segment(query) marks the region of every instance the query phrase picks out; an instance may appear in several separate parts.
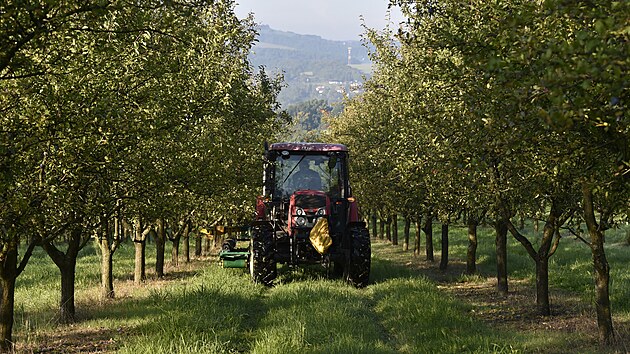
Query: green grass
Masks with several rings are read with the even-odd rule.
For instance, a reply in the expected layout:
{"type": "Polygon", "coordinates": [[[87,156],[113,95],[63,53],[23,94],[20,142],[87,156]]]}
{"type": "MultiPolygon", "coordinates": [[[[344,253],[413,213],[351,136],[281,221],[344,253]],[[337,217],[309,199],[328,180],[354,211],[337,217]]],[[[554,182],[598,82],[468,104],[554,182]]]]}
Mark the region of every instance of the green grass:
{"type": "MultiPolygon", "coordinates": [[[[114,255],[117,299],[105,301],[98,299],[99,257],[92,245],[82,252],[77,269],[77,306],[80,322],[70,327],[55,324],[59,293],[58,271],[41,250],[37,251],[25,272],[18,280],[15,333],[17,341],[32,349],[46,347],[59,334],[79,332],[79,342],[107,342],[106,348],[123,353],[371,353],[489,353],[548,352],[550,347],[555,352],[571,351],[573,344],[585,342],[556,333],[516,332],[482,322],[472,315],[472,307],[445,292],[405,263],[418,262],[409,252],[382,242],[374,242],[371,283],[366,289],[355,289],[340,281],[327,279],[323,271],[317,267],[294,270],[281,269],[276,287],[270,288],[252,284],[246,272],[239,269],[223,269],[214,261],[208,261],[196,269],[178,270],[181,274],[162,281],[148,281],[144,286],[134,286],[130,279],[133,271],[133,244],[126,244],[114,255]]],[[[579,294],[580,301],[591,303],[593,291],[589,248],[567,237],[552,260],[550,270],[552,291],[565,291],[579,294]]],[[[624,241],[625,230],[607,234],[607,253],[611,267],[611,298],[616,319],[629,320],[629,277],[624,270],[630,259],[630,249],[624,241]]],[[[520,245],[511,238],[508,251],[510,279],[532,281],[535,267],[520,245]]],[[[494,233],[488,229],[479,229],[479,267],[482,274],[494,274],[494,233]]],[[[450,259],[464,259],[466,243],[465,229],[452,226],[450,236],[450,259]]],[[[154,247],[147,250],[147,270],[154,268],[154,247]]],[[[436,256],[439,255],[439,226],[436,226],[435,238],[436,256]]],[[[477,282],[478,277],[459,277],[459,281],[477,282]]],[[[596,351],[598,347],[583,348],[585,352],[596,351]]]]}
{"type": "MultiPolygon", "coordinates": [[[[592,277],[592,257],[590,248],[586,244],[564,231],[559,248],[549,261],[550,286],[553,288],[583,294],[582,298],[585,302],[592,300],[594,288],[592,277]]],[[[630,245],[626,240],[630,225],[626,225],[616,229],[607,230],[605,247],[607,259],[610,265],[611,285],[611,299],[616,311],[630,312],[630,274],[627,270],[627,265],[630,261],[630,245]]],[[[508,233],[508,270],[509,278],[535,282],[535,263],[527,253],[524,247],[508,233]]],[[[492,228],[480,227],[478,231],[478,238],[477,263],[479,271],[483,274],[496,274],[495,251],[495,234],[492,228]]],[[[468,245],[467,230],[463,227],[451,226],[449,233],[449,259],[465,260],[468,245]]],[[[538,250],[543,224],[540,224],[540,231],[537,235],[532,224],[528,223],[521,232],[526,235],[536,250],[538,250]]],[[[436,257],[440,255],[441,245],[440,241],[441,233],[440,225],[435,224],[433,232],[433,243],[436,257]]],[[[402,222],[399,227],[399,242],[402,243],[402,222]]],[[[421,239],[421,247],[424,251],[424,233],[421,239]]],[[[414,235],[412,231],[410,244],[413,245],[414,235]]]]}

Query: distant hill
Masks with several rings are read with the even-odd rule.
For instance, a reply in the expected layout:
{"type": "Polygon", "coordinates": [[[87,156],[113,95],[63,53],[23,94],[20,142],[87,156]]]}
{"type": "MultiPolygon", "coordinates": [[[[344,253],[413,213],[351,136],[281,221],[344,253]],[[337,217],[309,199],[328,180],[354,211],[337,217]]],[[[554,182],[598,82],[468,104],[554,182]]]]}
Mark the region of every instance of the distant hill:
{"type": "Polygon", "coordinates": [[[344,94],[352,95],[360,92],[363,77],[369,72],[370,63],[367,52],[360,41],[335,41],[327,40],[315,35],[304,35],[272,29],[268,26],[262,25],[258,28],[259,32],[258,40],[250,55],[250,59],[255,67],[264,66],[269,73],[283,72],[287,86],[282,91],[278,97],[284,108],[290,105],[314,99],[323,99],[333,103],[341,100],[344,94]],[[348,58],[348,48],[350,48],[350,58],[348,58]],[[366,70],[361,72],[358,68],[366,70]]]}

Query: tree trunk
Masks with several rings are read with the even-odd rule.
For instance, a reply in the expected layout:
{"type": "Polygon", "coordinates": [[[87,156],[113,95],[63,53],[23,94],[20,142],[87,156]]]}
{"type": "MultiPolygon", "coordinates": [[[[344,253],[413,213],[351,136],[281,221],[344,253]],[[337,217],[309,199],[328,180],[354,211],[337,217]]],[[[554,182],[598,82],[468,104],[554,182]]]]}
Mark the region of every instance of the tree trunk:
{"type": "Polygon", "coordinates": [[[134,284],[139,285],[146,280],[146,242],[143,240],[136,240],[134,243],[135,254],[134,261],[134,284]]]}
{"type": "Polygon", "coordinates": [[[84,231],[82,227],[76,227],[65,237],[68,244],[65,254],[54,245],[52,241],[44,242],[42,246],[59,270],[61,275],[61,297],[59,309],[60,322],[66,324],[75,322],[75,305],[74,298],[75,288],[76,266],[79,251],[85,246],[90,239],[89,237],[84,237],[84,231]]]}
{"type": "Polygon", "coordinates": [[[101,254],[101,294],[102,298],[114,298],[113,277],[113,264],[112,260],[113,254],[113,249],[109,233],[109,221],[105,216],[101,216],[101,224],[100,228],[97,232],[97,241],[101,254]]]}
{"type": "Polygon", "coordinates": [[[378,234],[377,227],[377,216],[375,212],[371,217],[372,231],[372,236],[373,238],[377,238],[378,234]]]}
{"type": "Polygon", "coordinates": [[[421,247],[421,229],[422,231],[421,224],[421,217],[419,216],[415,222],[415,230],[414,251],[414,255],[418,257],[421,253],[420,249],[421,247]]]}
{"type": "Polygon", "coordinates": [[[195,234],[195,256],[197,257],[201,257],[202,253],[202,241],[201,231],[200,233],[198,229],[195,234]]]}
{"type": "Polygon", "coordinates": [[[439,269],[442,270],[446,270],[448,265],[449,256],[448,252],[449,244],[448,234],[449,232],[449,227],[448,223],[444,223],[442,224],[441,233],[441,257],[439,269]]]}
{"type": "Polygon", "coordinates": [[[409,247],[410,237],[410,230],[411,220],[409,216],[405,217],[404,233],[403,250],[404,251],[408,251],[409,247]]]}
{"type": "Polygon", "coordinates": [[[115,296],[113,284],[113,253],[108,239],[106,235],[101,235],[100,237],[99,244],[101,252],[101,296],[104,298],[114,298],[115,296]]]}
{"type": "Polygon", "coordinates": [[[218,226],[215,226],[212,230],[212,243],[211,247],[208,248],[207,252],[209,255],[210,249],[214,249],[222,245],[221,241],[219,239],[220,236],[218,230],[218,226]]]}
{"type": "MultiPolygon", "coordinates": [[[[548,217],[543,230],[543,236],[538,251],[534,254],[530,251],[532,257],[536,263],[536,303],[538,311],[541,315],[547,316],[551,315],[549,296],[549,264],[549,259],[555,251],[557,244],[552,249],[552,243],[554,235],[559,231],[560,223],[559,218],[562,213],[558,209],[556,203],[552,203],[548,217]]],[[[557,241],[559,242],[559,237],[557,241]]]]}
{"type": "Polygon", "coordinates": [[[124,243],[128,240],[133,241],[134,235],[134,227],[133,225],[128,223],[125,219],[122,219],[123,240],[124,243]]]}
{"type": "Polygon", "coordinates": [[[381,217],[380,222],[379,228],[380,227],[379,233],[379,237],[381,240],[385,238],[385,224],[386,220],[381,217]]]}
{"type": "Polygon", "coordinates": [[[156,277],[160,278],[164,277],[164,266],[165,250],[166,234],[165,227],[163,219],[158,219],[157,222],[156,247],[156,277]]]}
{"type": "Polygon", "coordinates": [[[508,295],[507,259],[507,235],[508,229],[505,220],[500,220],[495,223],[495,230],[496,234],[495,243],[497,273],[497,290],[501,295],[506,296],[508,295]]]}
{"type": "Polygon", "coordinates": [[[391,216],[388,216],[386,220],[386,239],[391,242],[392,240],[391,228],[392,220],[391,216]]]}
{"type": "Polygon", "coordinates": [[[546,316],[551,315],[549,296],[549,282],[548,265],[549,259],[556,251],[560,240],[559,233],[559,227],[564,221],[559,220],[563,213],[558,207],[557,203],[553,202],[543,231],[543,235],[540,241],[540,245],[537,252],[529,240],[517,230],[515,226],[509,220],[505,223],[512,234],[525,248],[530,256],[534,261],[536,265],[536,306],[539,314],[546,316]],[[557,236],[555,242],[553,242],[555,234],[557,236]]]}
{"type": "Polygon", "coordinates": [[[134,284],[139,285],[146,280],[146,242],[147,238],[152,230],[150,229],[143,232],[142,226],[139,218],[134,219],[134,227],[133,236],[135,256],[134,257],[134,284]]]}
{"type": "Polygon", "coordinates": [[[392,245],[398,245],[398,221],[397,214],[394,214],[392,217],[392,245]]]}
{"type": "Polygon", "coordinates": [[[172,247],[171,257],[171,261],[174,266],[178,266],[179,255],[180,237],[175,237],[172,242],[173,246],[172,247]]]}
{"type": "Polygon", "coordinates": [[[610,305],[609,290],[609,265],[605,254],[604,243],[604,234],[597,223],[595,217],[592,190],[588,185],[582,185],[584,217],[588,229],[591,240],[591,248],[595,274],[595,285],[596,295],[595,302],[598,326],[598,334],[600,342],[605,345],[610,345],[614,337],[612,318],[610,305]]]}
{"type": "Polygon", "coordinates": [[[10,240],[3,245],[9,247],[5,254],[6,257],[0,265],[0,290],[2,290],[0,301],[0,351],[12,351],[13,346],[12,335],[12,331],[14,320],[14,308],[15,286],[17,275],[17,264],[18,256],[17,243],[10,240]]]}
{"type": "MultiPolygon", "coordinates": [[[[593,259],[595,272],[596,304],[596,308],[598,324],[598,330],[600,342],[607,345],[611,344],[614,335],[609,296],[609,284],[610,280],[609,273],[609,267],[603,247],[603,242],[597,239],[598,244],[593,244],[592,249],[593,259]]],[[[600,235],[594,236],[599,239],[603,238],[601,231],[596,233],[600,235]]]]}
{"type": "MultiPolygon", "coordinates": [[[[209,255],[210,253],[211,245],[211,241],[209,237],[207,235],[205,238],[204,253],[205,255],[209,255]]],[[[213,235],[213,238],[217,237],[215,236],[217,235],[213,235]]]]}
{"type": "Polygon", "coordinates": [[[75,321],[75,286],[76,264],[76,257],[67,257],[64,266],[60,268],[61,276],[61,289],[60,312],[60,322],[65,324],[74,323],[75,321]]]}
{"type": "MultiPolygon", "coordinates": [[[[171,261],[173,265],[178,266],[179,264],[179,254],[180,242],[183,236],[187,239],[187,235],[190,229],[190,223],[188,219],[184,219],[182,223],[180,221],[178,230],[173,232],[170,237],[172,244],[171,261]]],[[[230,227],[230,237],[232,237],[232,232],[230,227]]]]}
{"type": "Polygon", "coordinates": [[[476,262],[476,254],[478,243],[477,234],[477,230],[478,222],[474,218],[470,217],[468,219],[468,240],[469,240],[467,252],[467,261],[466,274],[471,275],[477,273],[476,262]]]}
{"type": "Polygon", "coordinates": [[[433,237],[432,224],[432,219],[433,219],[431,215],[428,215],[425,221],[425,223],[422,229],[425,234],[426,239],[425,243],[426,255],[426,260],[429,261],[433,262],[434,260],[433,240],[432,235],[433,237]]]}
{"type": "Polygon", "coordinates": [[[190,236],[189,238],[190,233],[186,233],[188,234],[184,235],[183,244],[183,250],[184,258],[186,263],[189,263],[191,259],[190,256],[190,236]]]}
{"type": "Polygon", "coordinates": [[[549,316],[551,313],[550,309],[549,294],[549,284],[548,263],[549,257],[540,257],[536,262],[536,305],[539,313],[544,316],[549,316]]]}

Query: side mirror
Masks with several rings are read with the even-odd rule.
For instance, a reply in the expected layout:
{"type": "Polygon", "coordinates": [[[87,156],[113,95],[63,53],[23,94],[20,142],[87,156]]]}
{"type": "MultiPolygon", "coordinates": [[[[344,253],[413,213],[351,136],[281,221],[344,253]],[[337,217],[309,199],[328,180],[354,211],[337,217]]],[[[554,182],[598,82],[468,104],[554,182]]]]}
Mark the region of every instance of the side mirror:
{"type": "MultiPolygon", "coordinates": [[[[276,151],[270,150],[266,150],[264,156],[266,161],[271,162],[275,162],[278,155],[278,152],[276,151]]],[[[283,157],[284,159],[284,156],[283,157]]]]}

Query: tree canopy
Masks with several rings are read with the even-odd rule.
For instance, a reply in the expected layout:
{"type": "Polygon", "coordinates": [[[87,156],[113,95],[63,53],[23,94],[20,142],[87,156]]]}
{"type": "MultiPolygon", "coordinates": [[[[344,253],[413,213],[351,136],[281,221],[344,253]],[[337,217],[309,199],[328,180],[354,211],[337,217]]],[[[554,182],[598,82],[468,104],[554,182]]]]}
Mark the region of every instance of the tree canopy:
{"type": "MultiPolygon", "coordinates": [[[[552,210],[555,222],[570,220],[589,224],[588,210],[591,203],[600,218],[592,230],[602,230],[628,217],[630,168],[628,114],[628,19],[630,8],[627,2],[605,1],[573,2],[549,0],[537,2],[516,0],[504,2],[464,1],[392,1],[389,6],[399,6],[406,18],[398,29],[368,30],[367,37],[376,50],[372,54],[376,67],[373,77],[365,85],[365,94],[349,100],[344,113],[330,123],[330,139],[348,144],[353,152],[353,181],[365,209],[389,208],[391,213],[412,209],[419,213],[431,210],[444,222],[464,211],[485,210],[489,219],[507,221],[518,213],[539,218],[552,210]]],[[[593,238],[590,243],[595,255],[598,241],[593,238]]],[[[526,240],[519,239],[538,258],[526,240]]]]}
{"type": "MultiPolygon", "coordinates": [[[[43,238],[49,240],[78,227],[87,235],[99,228],[104,220],[121,213],[134,217],[175,219],[194,210],[200,219],[218,218],[219,213],[239,218],[251,212],[258,186],[253,181],[259,180],[259,159],[264,141],[279,129],[276,114],[280,78],[270,78],[263,70],[255,72],[247,57],[256,36],[253,18],[237,19],[232,0],[215,1],[193,0],[169,2],[147,0],[138,2],[114,1],[12,1],[0,5],[0,231],[0,264],[4,282],[14,280],[21,270],[15,262],[18,240],[43,238]]],[[[7,344],[7,334],[3,326],[3,346],[7,344]]],[[[12,306],[12,302],[0,301],[1,306],[12,306]]],[[[10,291],[10,283],[3,283],[4,290],[10,291]]],[[[22,269],[29,256],[24,254],[22,269]]]]}

